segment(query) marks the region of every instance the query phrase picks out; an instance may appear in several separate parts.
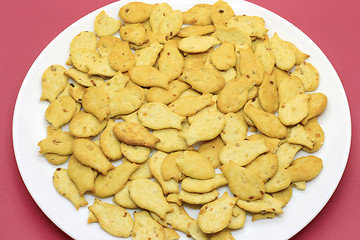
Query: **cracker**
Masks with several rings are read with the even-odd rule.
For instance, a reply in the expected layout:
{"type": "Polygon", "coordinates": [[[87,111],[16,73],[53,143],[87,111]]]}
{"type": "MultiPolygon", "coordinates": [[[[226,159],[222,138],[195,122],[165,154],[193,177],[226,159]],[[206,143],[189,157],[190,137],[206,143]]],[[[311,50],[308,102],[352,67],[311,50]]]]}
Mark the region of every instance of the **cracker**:
{"type": "Polygon", "coordinates": [[[85,91],[82,97],[82,105],[85,111],[91,113],[98,118],[99,121],[103,121],[107,116],[110,112],[109,100],[109,96],[107,94],[102,88],[96,87],[90,87],[85,90],[85,91]]]}
{"type": "Polygon", "coordinates": [[[263,140],[256,140],[252,141],[246,140],[242,140],[237,142],[233,142],[225,146],[223,150],[220,153],[219,158],[220,162],[224,164],[228,164],[231,161],[241,166],[244,166],[248,164],[254,160],[254,159],[260,155],[269,151],[269,148],[268,148],[263,140]]]}
{"type": "Polygon", "coordinates": [[[98,86],[99,86],[104,83],[104,79],[100,77],[96,76],[89,76],[87,73],[83,72],[80,71],[75,68],[69,68],[68,70],[64,72],[64,74],[71,78],[76,82],[81,85],[85,87],[98,86]]]}
{"type": "Polygon", "coordinates": [[[129,191],[131,181],[128,181],[122,189],[114,195],[114,202],[122,207],[127,208],[133,209],[138,208],[138,207],[131,198],[129,191]]]}
{"type": "Polygon", "coordinates": [[[219,25],[215,25],[215,31],[212,35],[216,37],[222,42],[229,42],[235,44],[236,44],[236,49],[241,48],[246,48],[251,46],[252,42],[250,36],[248,35],[240,29],[236,27],[230,27],[219,25]]]}
{"type": "Polygon", "coordinates": [[[89,215],[87,222],[88,224],[93,223],[98,223],[98,221],[95,215],[94,215],[90,210],[89,215]]]}
{"type": "Polygon", "coordinates": [[[162,130],[157,130],[153,131],[153,135],[161,140],[156,144],[156,148],[161,151],[167,152],[171,152],[189,149],[190,148],[187,144],[185,140],[182,136],[181,131],[180,131],[176,129],[160,129],[162,130]]]}
{"type": "Polygon", "coordinates": [[[239,16],[234,16],[229,18],[226,25],[232,27],[236,27],[240,29],[246,33],[248,35],[255,38],[264,39],[267,35],[268,30],[265,26],[265,22],[263,18],[256,16],[237,15],[239,16]]]}
{"type": "Polygon", "coordinates": [[[327,105],[327,98],[325,94],[321,93],[311,93],[310,96],[308,103],[308,114],[301,122],[301,124],[306,125],[307,121],[311,120],[310,119],[319,115],[324,111],[327,105]]]}
{"type": "Polygon", "coordinates": [[[123,154],[120,148],[120,142],[116,137],[113,131],[113,127],[114,127],[116,123],[113,119],[109,119],[107,125],[105,129],[101,134],[100,137],[100,145],[102,150],[107,157],[111,160],[116,160],[122,158],[123,154]]]}
{"type": "Polygon", "coordinates": [[[235,240],[235,239],[232,235],[230,230],[227,228],[226,228],[221,231],[216,233],[211,236],[211,240],[235,240]]]}
{"type": "Polygon", "coordinates": [[[66,75],[63,74],[66,70],[63,66],[59,65],[51,65],[51,66],[47,68],[44,72],[42,76],[41,82],[42,86],[42,94],[40,100],[47,100],[50,102],[54,102],[57,97],[65,88],[67,85],[68,79],[66,75]]]}
{"type": "Polygon", "coordinates": [[[181,129],[181,122],[186,118],[171,111],[169,107],[161,103],[153,102],[151,103],[146,103],[139,109],[138,113],[138,117],[141,123],[146,127],[156,130],[162,129],[169,128],[181,129]]]}
{"type": "Polygon", "coordinates": [[[53,183],[55,188],[59,194],[60,194],[72,202],[76,209],[79,209],[80,207],[88,205],[88,203],[85,198],[81,195],[80,195],[78,190],[76,186],[70,179],[67,172],[69,170],[62,168],[57,168],[54,173],[53,176],[53,183]]]}
{"type": "Polygon", "coordinates": [[[276,154],[272,153],[268,153],[259,156],[250,163],[245,168],[253,170],[256,174],[258,174],[261,179],[262,179],[264,183],[274,176],[277,171],[278,167],[278,158],[276,154]]]}
{"type": "Polygon", "coordinates": [[[296,57],[296,65],[299,65],[303,63],[306,59],[310,57],[311,56],[307,54],[300,51],[295,45],[296,44],[290,43],[292,42],[285,41],[286,44],[291,48],[292,48],[295,53],[296,57]]]}
{"type": "Polygon", "coordinates": [[[180,181],[184,179],[185,176],[184,176],[178,168],[177,165],[177,159],[178,159],[182,156],[183,152],[181,151],[176,151],[178,152],[173,152],[169,154],[164,158],[162,163],[161,166],[161,174],[162,178],[166,181],[171,179],[175,179],[176,181],[180,181]]]}
{"type": "Polygon", "coordinates": [[[225,71],[220,71],[220,73],[224,78],[225,82],[228,83],[236,78],[236,74],[237,74],[235,69],[233,68],[231,68],[225,71]]]}
{"type": "Polygon", "coordinates": [[[262,107],[266,112],[272,113],[276,113],[278,109],[279,106],[278,93],[277,89],[276,84],[270,75],[266,74],[264,76],[263,83],[260,85],[258,95],[259,95],[259,99],[262,107]]]}
{"type": "Polygon", "coordinates": [[[225,25],[227,21],[230,17],[234,16],[234,12],[230,5],[229,5],[225,2],[221,0],[218,1],[212,5],[210,14],[211,20],[214,24],[215,25],[221,25],[225,26],[225,25]]]}
{"type": "Polygon", "coordinates": [[[202,93],[214,93],[219,91],[224,87],[225,83],[224,77],[220,74],[217,70],[209,68],[197,68],[193,69],[184,69],[182,76],[179,79],[189,84],[190,84],[193,89],[202,93]]]}
{"type": "Polygon", "coordinates": [[[155,148],[155,143],[159,141],[159,139],[146,130],[146,128],[139,124],[130,122],[117,122],[113,128],[113,129],[115,135],[120,141],[125,143],[129,145],[142,146],[151,148],[155,148]]]}
{"type": "Polygon", "coordinates": [[[291,76],[295,76],[301,79],[304,85],[304,90],[307,91],[312,91],[316,90],[319,84],[319,74],[318,70],[310,63],[308,62],[303,62],[295,68],[293,72],[292,71],[291,76]]]}
{"type": "Polygon", "coordinates": [[[71,181],[74,182],[80,194],[80,195],[84,195],[87,191],[91,191],[94,189],[94,185],[95,179],[98,173],[91,168],[87,166],[84,165],[78,161],[74,155],[71,155],[70,159],[69,157],[68,169],[67,173],[71,181]]]}
{"type": "Polygon", "coordinates": [[[154,239],[165,240],[165,233],[163,227],[153,219],[147,211],[142,211],[138,212],[134,212],[134,227],[131,234],[132,239],[136,239],[140,240],[145,239],[154,239]]]}
{"type": "Polygon", "coordinates": [[[227,227],[227,228],[232,229],[241,229],[245,225],[246,217],[246,211],[245,211],[236,205],[235,205],[233,209],[232,216],[228,226],[227,227]]]}
{"type": "Polygon", "coordinates": [[[159,102],[164,104],[168,104],[174,101],[179,97],[181,93],[190,88],[190,86],[186,83],[182,81],[178,80],[174,80],[170,82],[169,81],[169,85],[168,89],[166,89],[159,87],[151,87],[148,91],[146,95],[146,100],[149,102],[159,102]]]}
{"type": "Polygon", "coordinates": [[[70,95],[76,102],[80,103],[82,102],[82,98],[84,93],[86,89],[87,88],[79,84],[75,83],[70,83],[69,86],[69,93],[70,95]]]}
{"type": "Polygon", "coordinates": [[[273,198],[274,198],[281,201],[283,207],[287,205],[290,200],[292,196],[292,187],[290,184],[287,188],[278,192],[276,192],[272,194],[273,198]]]}
{"type": "Polygon", "coordinates": [[[51,123],[52,127],[56,129],[59,128],[67,123],[71,120],[75,113],[77,109],[77,107],[76,103],[72,97],[70,96],[65,95],[58,98],[54,101],[50,103],[45,112],[45,117],[48,122],[51,123]]]}
{"type": "Polygon", "coordinates": [[[161,185],[163,193],[165,194],[172,193],[178,193],[179,191],[179,187],[177,181],[173,179],[165,180],[163,178],[161,172],[162,163],[167,156],[169,154],[160,151],[156,151],[158,152],[153,153],[149,160],[149,164],[150,170],[152,174],[157,181],[161,185]]]}
{"type": "Polygon", "coordinates": [[[190,235],[193,239],[200,240],[207,240],[209,239],[209,235],[202,232],[198,225],[196,221],[192,221],[194,222],[189,223],[188,228],[188,232],[189,230],[190,235]]]}
{"type": "Polygon", "coordinates": [[[147,41],[148,40],[147,35],[145,29],[143,25],[139,23],[134,23],[136,24],[125,24],[120,27],[120,32],[119,30],[120,36],[124,41],[127,41],[136,45],[141,45],[147,41]]]}
{"type": "Polygon", "coordinates": [[[177,165],[179,169],[184,175],[197,179],[209,179],[214,177],[215,175],[215,171],[208,159],[207,159],[202,155],[197,152],[193,151],[184,151],[183,155],[179,158],[177,160],[177,165]]]}
{"type": "Polygon", "coordinates": [[[141,66],[135,66],[130,69],[129,70],[129,76],[132,81],[137,84],[143,87],[161,87],[167,89],[168,89],[169,78],[157,69],[151,66],[143,65],[144,66],[139,65],[141,66]]]}
{"type": "Polygon", "coordinates": [[[209,51],[207,52],[191,54],[187,54],[185,57],[184,62],[184,69],[199,68],[204,67],[209,55],[209,51]]]}
{"type": "Polygon", "coordinates": [[[236,56],[234,46],[234,44],[227,42],[223,42],[220,47],[216,48],[211,55],[211,63],[219,70],[228,70],[236,65],[236,56]]]}
{"type": "Polygon", "coordinates": [[[115,70],[118,71],[125,72],[135,65],[136,61],[135,57],[129,46],[129,42],[125,41],[119,41],[121,42],[117,42],[111,51],[108,56],[110,66],[115,70]]]}
{"type": "Polygon", "coordinates": [[[203,233],[215,233],[220,231],[224,229],[229,223],[231,219],[232,213],[233,208],[237,200],[237,197],[230,197],[226,191],[221,197],[210,203],[203,205],[200,211],[198,218],[198,224],[203,233]]]}
{"type": "Polygon", "coordinates": [[[215,31],[215,29],[213,25],[205,25],[201,26],[189,26],[182,28],[178,34],[176,35],[183,38],[193,36],[200,36],[209,34],[215,31]]]}
{"type": "Polygon", "coordinates": [[[104,77],[112,77],[117,74],[117,70],[116,72],[111,66],[109,61],[108,56],[104,56],[97,59],[92,62],[87,63],[86,66],[88,69],[88,75],[98,75],[104,77]]]}
{"type": "Polygon", "coordinates": [[[114,236],[119,237],[127,237],[131,234],[134,224],[134,222],[129,212],[125,209],[117,205],[112,204],[104,202],[97,198],[95,198],[94,204],[88,207],[90,211],[94,214],[98,221],[102,229],[114,236]]]}
{"type": "Polygon", "coordinates": [[[81,48],[92,50],[96,50],[97,46],[97,40],[96,36],[93,32],[87,31],[82,31],[73,38],[70,44],[70,53],[75,50],[81,48]]]}
{"type": "Polygon", "coordinates": [[[296,154],[302,147],[301,145],[292,144],[285,142],[286,143],[281,144],[276,151],[276,155],[278,156],[279,166],[280,167],[287,168],[293,160],[296,154]]]}
{"type": "Polygon", "coordinates": [[[236,112],[240,110],[244,106],[248,99],[249,95],[249,90],[253,87],[255,83],[253,80],[247,78],[241,77],[243,78],[236,79],[229,82],[220,92],[218,96],[217,103],[217,105],[220,111],[224,113],[236,112]]]}
{"type": "Polygon", "coordinates": [[[102,132],[102,131],[107,125],[107,120],[99,121],[93,114],[85,112],[86,111],[81,111],[77,113],[76,113],[70,122],[69,127],[70,132],[73,136],[78,137],[84,138],[91,137],[95,136],[102,132]]]}
{"type": "Polygon", "coordinates": [[[98,37],[109,36],[114,35],[117,31],[118,33],[121,23],[121,21],[110,17],[111,16],[107,15],[105,11],[101,11],[96,17],[94,23],[94,31],[97,36],[98,37]]]}
{"type": "Polygon", "coordinates": [[[211,202],[217,198],[219,194],[219,192],[215,189],[211,191],[206,193],[193,193],[187,192],[183,190],[180,191],[179,196],[180,201],[185,202],[190,204],[201,205],[211,202]]]}
{"type": "Polygon", "coordinates": [[[261,61],[257,58],[251,47],[247,47],[249,48],[239,48],[235,51],[239,52],[239,56],[238,60],[239,62],[237,65],[237,70],[241,75],[251,79],[255,81],[255,85],[260,85],[263,81],[265,70],[264,66],[261,61]]]}
{"type": "Polygon", "coordinates": [[[99,52],[102,57],[108,56],[112,50],[115,46],[117,42],[121,42],[121,39],[115,36],[102,36],[104,37],[100,37],[97,43],[97,48],[99,52]]]}
{"type": "MultiPolygon", "coordinates": [[[[166,75],[172,80],[177,79],[181,74],[183,70],[184,66],[184,58],[182,54],[180,52],[177,45],[174,41],[168,41],[164,46],[163,50],[160,54],[158,61],[159,68],[160,72],[161,72],[166,75]]],[[[170,90],[170,86],[171,82],[169,85],[170,90]]]]}
{"type": "Polygon", "coordinates": [[[99,197],[108,197],[113,195],[120,191],[125,185],[127,182],[132,173],[137,170],[139,166],[136,164],[130,162],[126,162],[108,171],[106,175],[98,175],[95,180],[93,192],[94,196],[99,197]]]}
{"type": "Polygon", "coordinates": [[[219,160],[219,155],[222,150],[225,146],[225,145],[220,136],[218,136],[212,140],[206,141],[202,143],[198,150],[198,153],[202,155],[208,159],[213,167],[216,168],[220,166],[221,164],[221,162],[219,160]]]}
{"type": "Polygon", "coordinates": [[[264,219],[273,219],[275,217],[275,213],[270,212],[267,212],[263,213],[253,213],[252,216],[252,221],[254,221],[264,219]]]}
{"type": "Polygon", "coordinates": [[[222,139],[226,145],[236,142],[239,142],[243,140],[247,137],[248,127],[246,123],[243,118],[242,118],[238,115],[234,113],[227,113],[225,116],[225,125],[220,135],[222,139]]]}
{"type": "Polygon", "coordinates": [[[43,155],[49,163],[53,164],[54,165],[60,165],[68,161],[69,157],[69,155],[60,155],[52,153],[44,153],[43,155]]]}
{"type": "Polygon", "coordinates": [[[172,193],[168,195],[167,194],[166,200],[170,203],[175,203],[179,206],[182,206],[182,202],[179,196],[179,193],[172,193]]]}
{"type": "Polygon", "coordinates": [[[153,10],[155,6],[155,4],[148,4],[140,2],[131,2],[126,4],[120,9],[119,14],[120,18],[124,21],[130,23],[135,23],[144,22],[151,17],[150,16],[150,15],[153,10]]]}
{"type": "Polygon", "coordinates": [[[118,116],[126,122],[131,122],[140,124],[140,122],[138,118],[137,113],[138,110],[134,112],[129,114],[123,115],[118,116]]]}
{"type": "Polygon", "coordinates": [[[160,218],[156,213],[149,211],[150,214],[152,218],[156,221],[161,225],[164,227],[167,227],[168,226],[165,220],[165,219],[160,218]]]}
{"type": "Polygon", "coordinates": [[[299,190],[305,190],[306,188],[306,181],[298,181],[296,182],[292,182],[291,186],[299,190]]]}
{"type": "Polygon", "coordinates": [[[294,49],[291,47],[284,41],[275,33],[269,40],[270,46],[274,54],[275,59],[275,63],[278,68],[282,70],[288,71],[293,68],[296,62],[296,55],[294,49]]]}
{"type": "Polygon", "coordinates": [[[204,94],[200,96],[190,96],[179,98],[170,104],[169,103],[169,108],[174,112],[182,116],[189,116],[194,115],[199,111],[204,108],[215,103],[212,99],[212,95],[210,94],[204,94]]]}
{"type": "Polygon", "coordinates": [[[184,178],[181,183],[181,187],[184,191],[188,192],[199,193],[203,193],[210,192],[217,188],[227,184],[227,181],[223,174],[215,174],[215,176],[214,177],[209,179],[203,180],[196,179],[189,177],[184,178]]]}
{"type": "Polygon", "coordinates": [[[240,166],[232,161],[221,166],[220,169],[223,173],[228,182],[229,187],[232,193],[241,199],[246,201],[248,200],[252,201],[263,198],[265,191],[265,187],[263,182],[261,178],[253,171],[240,166]]]}
{"type": "Polygon", "coordinates": [[[273,177],[268,181],[265,184],[265,190],[267,193],[271,193],[280,191],[287,188],[290,185],[291,181],[291,177],[288,173],[283,167],[279,167],[277,171],[273,177]]]}
{"type": "Polygon", "coordinates": [[[201,141],[205,141],[213,139],[218,136],[221,132],[225,125],[225,119],[222,113],[217,112],[213,111],[199,113],[194,119],[189,128],[184,134],[185,139],[188,145],[192,145],[196,143],[201,141]]]}
{"type": "Polygon", "coordinates": [[[45,154],[46,153],[51,153],[61,155],[71,155],[73,152],[73,145],[74,137],[69,133],[71,132],[65,132],[59,131],[59,132],[52,134],[48,136],[44,139],[39,142],[38,145],[40,149],[39,153],[45,154]]]}
{"type": "Polygon", "coordinates": [[[166,240],[175,240],[180,239],[180,237],[178,233],[174,230],[173,229],[168,227],[164,227],[165,237],[166,240]]]}
{"type": "Polygon", "coordinates": [[[245,210],[250,212],[257,213],[266,213],[266,212],[282,214],[283,212],[281,206],[282,208],[282,203],[281,201],[274,198],[270,195],[268,194],[264,194],[263,198],[253,201],[247,201],[239,199],[236,203],[236,205],[245,210]]]}
{"type": "Polygon", "coordinates": [[[271,153],[275,153],[278,148],[279,144],[280,144],[280,140],[276,138],[271,138],[266,136],[266,135],[259,133],[255,134],[254,134],[247,137],[247,139],[252,141],[253,140],[258,140],[263,139],[265,144],[270,150],[269,152],[271,153]]]}
{"type": "Polygon", "coordinates": [[[324,138],[325,138],[324,132],[319,124],[316,116],[308,121],[304,127],[308,134],[313,144],[312,148],[303,147],[302,149],[307,152],[310,153],[312,153],[318,151],[322,146],[324,142],[324,138]]]}
{"type": "Polygon", "coordinates": [[[212,24],[211,16],[211,5],[207,4],[196,4],[191,8],[184,12],[183,13],[183,18],[184,24],[204,25],[207,25],[212,24]]]}
{"type": "Polygon", "coordinates": [[[213,36],[192,36],[181,39],[179,42],[179,49],[184,52],[189,53],[200,53],[205,52],[215,45],[220,44],[220,42],[217,37],[213,36]]]}
{"type": "Polygon", "coordinates": [[[283,125],[277,116],[257,108],[251,104],[246,104],[244,110],[245,115],[250,118],[255,125],[258,130],[269,137],[282,138],[286,137],[288,133],[287,130],[286,126],[283,125]]]}
{"type": "Polygon", "coordinates": [[[146,147],[140,146],[134,146],[128,145],[124,143],[121,143],[120,147],[123,154],[125,158],[131,162],[136,163],[142,163],[146,161],[150,155],[151,149],[146,147]]]}
{"type": "Polygon", "coordinates": [[[321,171],[323,166],[321,158],[311,155],[307,156],[306,156],[295,159],[291,164],[286,170],[286,171],[290,176],[292,182],[303,181],[307,181],[311,180],[317,176],[320,172],[321,171]]]}
{"type": "Polygon", "coordinates": [[[77,49],[72,51],[70,54],[71,61],[74,67],[79,70],[87,73],[89,69],[88,69],[87,65],[90,64],[101,57],[98,51],[81,48],[79,48],[77,49]]]}
{"type": "Polygon", "coordinates": [[[275,64],[275,58],[273,53],[270,47],[268,39],[263,40],[265,41],[257,41],[255,47],[254,52],[256,57],[263,63],[265,70],[266,73],[271,74],[274,68],[275,64]]]}
{"type": "Polygon", "coordinates": [[[279,107],[278,115],[280,120],[283,124],[288,126],[291,125],[295,125],[301,122],[308,114],[308,101],[311,95],[307,94],[299,94],[299,95],[292,99],[287,102],[282,103],[279,107]]]}
{"type": "Polygon", "coordinates": [[[100,147],[90,140],[86,139],[82,139],[78,138],[80,139],[75,139],[73,143],[73,152],[76,158],[83,164],[101,172],[104,176],[110,170],[114,168],[114,167],[103,153],[100,147]]]}
{"type": "Polygon", "coordinates": [[[312,149],[314,144],[311,139],[308,133],[305,129],[301,124],[297,124],[297,125],[291,128],[290,133],[288,140],[288,143],[301,145],[306,147],[310,149],[312,149]]]}
{"type": "Polygon", "coordinates": [[[138,86],[132,86],[130,87],[126,87],[118,90],[115,94],[109,101],[109,112],[108,117],[111,118],[116,116],[121,115],[129,114],[136,111],[137,110],[141,107],[145,100],[145,90],[138,86]]]}
{"type": "Polygon", "coordinates": [[[136,63],[135,65],[144,65],[153,66],[155,63],[157,59],[159,54],[162,50],[164,46],[157,41],[156,41],[152,43],[147,47],[135,51],[135,55],[136,63]]]}
{"type": "Polygon", "coordinates": [[[140,164],[139,168],[131,175],[129,179],[131,180],[138,179],[149,179],[153,177],[151,172],[150,169],[149,164],[149,160],[148,160],[141,164],[140,164]]]}
{"type": "Polygon", "coordinates": [[[279,89],[280,84],[283,82],[285,82],[289,80],[290,78],[289,72],[282,70],[275,66],[273,68],[273,73],[272,71],[271,76],[273,76],[276,80],[276,84],[279,89]]]}
{"type": "Polygon", "coordinates": [[[287,80],[282,81],[278,87],[279,101],[280,106],[284,103],[286,103],[290,101],[296,97],[305,93],[304,87],[302,81],[297,77],[293,77],[295,76],[291,77],[286,81],[287,80]]]}
{"type": "Polygon", "coordinates": [[[173,212],[169,212],[166,216],[166,222],[170,225],[172,229],[178,230],[188,235],[189,235],[188,228],[189,223],[196,221],[191,217],[189,215],[184,208],[173,203],[170,203],[170,205],[173,209],[173,212]]]}
{"type": "Polygon", "coordinates": [[[132,181],[129,189],[130,195],[135,204],[144,209],[151,211],[155,213],[163,219],[165,219],[167,213],[173,211],[174,209],[166,200],[159,185],[152,181],[147,179],[136,179],[132,181]]]}
{"type": "Polygon", "coordinates": [[[169,4],[165,3],[160,3],[155,6],[150,15],[149,21],[151,28],[154,33],[158,33],[159,32],[159,28],[162,21],[164,19],[166,15],[170,14],[173,10],[172,8],[169,4]]]}
{"type": "Polygon", "coordinates": [[[165,33],[166,35],[166,39],[168,40],[174,37],[180,30],[183,24],[183,18],[182,14],[180,10],[176,10],[174,11],[173,11],[164,16],[159,25],[159,33],[165,33]]]}

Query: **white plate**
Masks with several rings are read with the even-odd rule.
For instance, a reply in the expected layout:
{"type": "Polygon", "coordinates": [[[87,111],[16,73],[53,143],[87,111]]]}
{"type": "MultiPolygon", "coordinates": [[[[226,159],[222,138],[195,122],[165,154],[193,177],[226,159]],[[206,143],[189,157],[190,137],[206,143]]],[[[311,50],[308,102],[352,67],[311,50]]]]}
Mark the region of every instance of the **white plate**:
{"type": "MultiPolygon", "coordinates": [[[[319,117],[319,121],[325,133],[325,142],[323,148],[315,154],[323,159],[323,170],[317,178],[308,183],[305,191],[293,190],[293,196],[290,202],[284,209],[284,214],[271,220],[264,220],[252,222],[248,216],[244,229],[232,232],[236,239],[288,239],[297,233],[313,219],[325,205],[333,193],[340,180],[347,162],[351,138],[351,125],[350,114],[347,99],[340,79],[329,61],[320,49],[302,32],[290,23],[270,11],[248,2],[232,0],[227,0],[238,16],[242,14],[262,16],[265,20],[271,37],[275,31],[283,39],[294,43],[301,50],[311,55],[308,60],[317,68],[320,74],[320,84],[316,92],[326,93],[328,100],[328,105],[325,112],[319,117]]],[[[62,230],[75,239],[116,239],[101,229],[98,224],[87,224],[88,210],[85,206],[77,211],[69,201],[58,194],[52,184],[52,176],[57,166],[51,166],[39,153],[37,143],[46,137],[46,128],[48,124],[44,117],[44,113],[49,103],[40,101],[41,91],[41,76],[45,69],[52,64],[65,65],[68,55],[70,42],[73,37],[83,30],[93,31],[93,23],[96,16],[101,10],[105,10],[111,17],[118,18],[118,9],[129,1],[121,1],[106,6],[93,12],[74,23],[54,39],[36,59],[25,78],[17,98],[13,121],[13,143],[19,171],[28,190],[37,204],[48,217],[62,230]]],[[[173,9],[186,10],[194,5],[194,1],[188,0],[176,1],[169,1],[173,9]]],[[[93,196],[86,195],[89,205],[93,203],[93,196]]],[[[196,217],[197,213],[194,209],[188,211],[191,216],[196,217]]],[[[204,0],[200,2],[214,3],[216,0],[204,0]]],[[[111,203],[111,197],[105,200],[111,203]]],[[[182,239],[186,239],[185,235],[181,234],[182,239]]],[[[67,167],[65,163],[62,167],[67,167]]],[[[156,2],[164,2],[160,0],[156,2]]]]}

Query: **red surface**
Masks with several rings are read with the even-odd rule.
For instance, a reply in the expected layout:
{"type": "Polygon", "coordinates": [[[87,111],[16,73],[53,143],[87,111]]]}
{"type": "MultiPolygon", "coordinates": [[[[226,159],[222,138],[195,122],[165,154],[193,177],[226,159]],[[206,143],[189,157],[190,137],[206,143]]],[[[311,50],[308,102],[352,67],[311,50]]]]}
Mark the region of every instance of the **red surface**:
{"type": "MultiPolygon", "coordinates": [[[[1,31],[2,35],[0,39],[1,55],[1,63],[0,68],[2,85],[1,89],[0,114],[1,128],[0,143],[1,153],[0,168],[2,172],[0,176],[1,193],[0,210],[0,239],[68,239],[69,237],[58,228],[46,217],[33,200],[24,185],[16,165],[12,143],[12,116],[18,91],[26,74],[32,63],[51,40],[72,23],[95,9],[115,1],[109,0],[96,1],[92,0],[64,0],[60,1],[36,0],[29,1],[11,0],[2,0],[0,15],[1,31]]],[[[360,8],[360,2],[356,0],[342,1],[335,0],[323,1],[304,0],[300,1],[276,0],[269,1],[263,0],[250,0],[254,3],[268,9],[285,18],[303,31],[322,49],[332,63],[340,78],[347,94],[352,116],[352,143],[348,163],[342,179],[336,191],[326,206],[314,220],[292,239],[358,239],[360,235],[359,221],[360,209],[359,201],[360,195],[359,181],[360,161],[359,134],[360,108],[355,104],[358,98],[359,78],[358,68],[360,49],[358,41],[360,37],[359,26],[360,18],[358,12],[360,8]]]]}

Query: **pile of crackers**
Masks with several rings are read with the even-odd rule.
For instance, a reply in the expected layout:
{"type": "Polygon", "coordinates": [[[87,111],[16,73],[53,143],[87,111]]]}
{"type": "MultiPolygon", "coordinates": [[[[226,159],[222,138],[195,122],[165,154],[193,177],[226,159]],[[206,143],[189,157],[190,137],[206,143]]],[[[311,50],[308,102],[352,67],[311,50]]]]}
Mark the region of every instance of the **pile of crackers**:
{"type": "Polygon", "coordinates": [[[70,42],[70,54],[65,66],[52,65],[43,72],[41,100],[50,102],[44,115],[48,122],[47,137],[38,143],[41,153],[51,164],[60,165],[53,174],[53,182],[56,190],[77,208],[88,206],[89,214],[88,223],[98,223],[105,231],[114,236],[138,239],[179,239],[178,230],[195,239],[234,239],[230,231],[244,228],[246,215],[251,215],[253,221],[283,214],[283,209],[291,199],[293,187],[304,191],[307,183],[321,172],[323,160],[312,154],[320,149],[324,141],[324,133],[316,118],[326,109],[327,99],[324,94],[315,92],[319,83],[319,74],[316,68],[307,61],[309,55],[300,51],[295,45],[282,39],[276,33],[269,37],[264,19],[258,16],[236,15],[230,5],[221,0],[213,4],[197,4],[186,11],[175,10],[167,3],[151,4],[136,2],[127,3],[119,9],[120,21],[101,11],[94,20],[94,32],[82,31],[70,42]],[[197,218],[190,217],[183,204],[199,210],[197,218]],[[94,202],[90,207],[86,195],[96,196],[94,202]],[[298,151],[306,151],[307,155],[296,158],[298,151]],[[113,198],[110,204],[105,198],[113,198]],[[136,210],[131,215],[129,209],[136,210]]]}

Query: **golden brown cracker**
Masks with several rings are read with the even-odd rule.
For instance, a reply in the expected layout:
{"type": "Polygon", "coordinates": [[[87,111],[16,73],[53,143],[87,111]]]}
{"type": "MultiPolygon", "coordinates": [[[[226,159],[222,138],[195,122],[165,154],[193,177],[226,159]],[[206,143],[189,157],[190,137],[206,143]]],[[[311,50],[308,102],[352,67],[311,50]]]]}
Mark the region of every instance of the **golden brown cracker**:
{"type": "Polygon", "coordinates": [[[139,124],[134,123],[130,122],[117,122],[113,128],[114,133],[117,138],[122,142],[123,142],[129,145],[142,146],[153,148],[155,148],[155,143],[159,141],[159,139],[146,130],[146,128],[139,124]]]}

